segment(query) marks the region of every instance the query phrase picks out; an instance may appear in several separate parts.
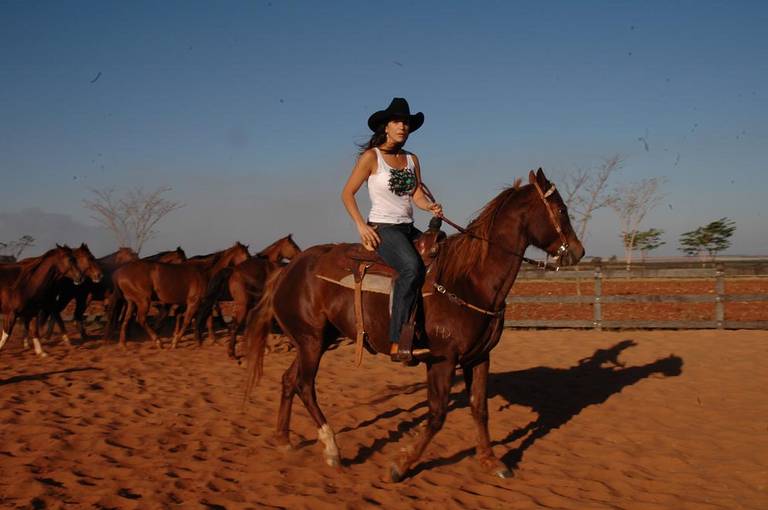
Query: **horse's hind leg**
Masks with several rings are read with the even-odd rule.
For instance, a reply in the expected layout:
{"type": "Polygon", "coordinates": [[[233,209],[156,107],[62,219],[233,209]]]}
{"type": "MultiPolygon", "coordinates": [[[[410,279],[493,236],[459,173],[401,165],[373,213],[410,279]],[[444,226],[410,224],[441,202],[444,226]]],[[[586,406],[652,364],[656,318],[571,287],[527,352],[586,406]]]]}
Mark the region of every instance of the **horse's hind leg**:
{"type": "Polygon", "coordinates": [[[512,476],[512,472],[493,453],[491,448],[488,425],[487,388],[489,368],[489,359],[487,355],[483,361],[473,366],[462,366],[465,381],[473,418],[477,427],[478,441],[476,449],[476,458],[486,470],[502,478],[508,478],[512,476]]]}
{"type": "MultiPolygon", "coordinates": [[[[158,348],[162,348],[162,344],[157,334],[149,325],[147,321],[148,312],[152,302],[148,299],[143,299],[136,303],[136,319],[138,324],[142,326],[146,333],[158,348]]],[[[126,319],[130,318],[129,317],[126,311],[126,319]]]]}
{"type": "Polygon", "coordinates": [[[290,446],[290,439],[289,435],[291,414],[293,399],[296,393],[296,385],[298,374],[299,354],[282,376],[282,386],[281,401],[278,415],[276,435],[276,439],[281,445],[290,446]]]}
{"type": "Polygon", "coordinates": [[[127,328],[132,316],[135,305],[131,300],[126,300],[126,305],[124,308],[125,313],[121,323],[120,332],[119,344],[122,349],[126,349],[126,342],[127,328]]]}
{"type": "Polygon", "coordinates": [[[443,426],[447,412],[452,379],[455,369],[455,360],[448,360],[428,366],[428,394],[429,412],[426,424],[422,427],[415,443],[402,449],[402,453],[399,460],[391,465],[389,474],[392,481],[397,482],[401,481],[409,470],[421,456],[431,440],[443,426]]]}
{"type": "MultiPolygon", "coordinates": [[[[335,438],[335,434],[329,425],[317,402],[315,387],[315,380],[321,357],[324,352],[327,338],[321,333],[316,335],[312,334],[295,337],[298,349],[296,364],[295,390],[318,427],[318,438],[324,446],[323,454],[326,464],[333,467],[340,467],[340,454],[335,438]]],[[[285,387],[283,395],[285,397],[285,387]]]]}

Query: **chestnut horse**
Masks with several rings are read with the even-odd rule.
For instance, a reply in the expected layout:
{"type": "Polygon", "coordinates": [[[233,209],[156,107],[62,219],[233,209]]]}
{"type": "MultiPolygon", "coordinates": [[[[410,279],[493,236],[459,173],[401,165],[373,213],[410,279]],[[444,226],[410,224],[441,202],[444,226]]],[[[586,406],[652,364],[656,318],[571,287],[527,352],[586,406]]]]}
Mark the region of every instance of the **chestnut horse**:
{"type": "MultiPolygon", "coordinates": [[[[452,380],[456,365],[461,365],[478,434],[477,457],[484,468],[502,477],[511,476],[510,470],[493,454],[488,431],[487,390],[490,351],[501,337],[505,301],[518,273],[526,247],[532,245],[555,257],[561,265],[576,264],[584,254],[584,248],[571,227],[566,207],[560,195],[540,170],[529,173],[529,185],[507,188],[486,205],[464,233],[453,235],[443,242],[426,278],[423,310],[426,341],[432,351],[432,357],[426,361],[429,410],[428,418],[415,443],[403,449],[403,453],[391,466],[389,475],[393,481],[400,481],[420,457],[431,439],[442,427],[447,411],[452,380]]],[[[304,251],[270,281],[246,330],[249,346],[246,398],[261,375],[266,341],[273,317],[296,348],[296,358],[283,376],[280,408],[277,418],[277,440],[288,446],[291,409],[294,395],[298,395],[316,424],[326,463],[332,466],[340,465],[340,455],[334,434],[316,400],[315,381],[322,354],[341,337],[356,338],[353,291],[318,277],[350,265],[345,256],[352,244],[317,245],[304,251]]],[[[388,295],[368,292],[363,295],[364,322],[368,333],[367,348],[380,353],[389,353],[388,324],[388,295]]]]}
{"type": "Polygon", "coordinates": [[[219,301],[233,301],[232,320],[229,326],[230,330],[230,340],[228,346],[228,354],[230,358],[236,358],[236,339],[238,331],[245,321],[248,311],[259,301],[265,284],[269,275],[299,254],[301,250],[290,234],[271,244],[260,252],[256,256],[233,267],[224,269],[215,277],[211,279],[198,315],[198,329],[203,321],[209,318],[215,304],[219,301]]]}
{"type": "MultiPolygon", "coordinates": [[[[177,320],[171,346],[175,348],[180,338],[197,312],[210,278],[223,268],[241,263],[250,257],[247,247],[239,242],[229,249],[209,255],[196,257],[179,264],[149,262],[142,260],[128,263],[117,269],[113,275],[114,292],[111,301],[112,305],[110,324],[115,324],[120,311],[117,302],[123,298],[126,302],[126,310],[122,322],[119,341],[122,348],[126,347],[126,330],[135,309],[137,321],[143,328],[157,347],[162,347],[159,337],[146,321],[153,296],[162,305],[182,305],[186,308],[182,321],[177,320]]],[[[195,338],[200,343],[199,329],[195,328],[195,338]]]]}
{"type": "Polygon", "coordinates": [[[0,266],[0,310],[5,316],[4,324],[0,331],[0,350],[11,335],[17,318],[34,318],[32,325],[32,334],[35,353],[40,356],[46,356],[39,341],[40,312],[41,308],[57,281],[64,277],[71,278],[76,285],[84,279],[69,247],[56,245],[57,247],[36,258],[27,260],[18,264],[7,264],[0,266]]]}

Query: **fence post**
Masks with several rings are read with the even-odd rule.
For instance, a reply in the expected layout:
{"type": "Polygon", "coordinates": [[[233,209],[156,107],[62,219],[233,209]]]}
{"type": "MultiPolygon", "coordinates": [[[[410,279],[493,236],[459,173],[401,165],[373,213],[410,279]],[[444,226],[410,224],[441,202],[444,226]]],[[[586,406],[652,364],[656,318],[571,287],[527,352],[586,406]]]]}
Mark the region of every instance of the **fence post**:
{"type": "Polygon", "coordinates": [[[601,265],[598,261],[595,266],[594,277],[594,310],[593,327],[599,331],[601,328],[602,315],[601,306],[601,293],[602,282],[601,265]]]}
{"type": "Polygon", "coordinates": [[[725,296],[724,273],[724,266],[722,262],[716,263],[715,280],[715,290],[716,294],[715,303],[715,315],[716,327],[719,329],[723,329],[724,325],[724,302],[725,296]]]}

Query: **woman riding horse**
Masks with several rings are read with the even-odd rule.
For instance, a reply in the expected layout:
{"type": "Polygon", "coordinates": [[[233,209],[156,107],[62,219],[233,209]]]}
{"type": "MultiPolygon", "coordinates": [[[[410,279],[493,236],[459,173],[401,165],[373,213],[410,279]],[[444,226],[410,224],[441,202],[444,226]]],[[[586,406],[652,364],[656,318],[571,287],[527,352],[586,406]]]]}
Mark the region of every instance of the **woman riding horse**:
{"type": "Polygon", "coordinates": [[[409,350],[401,348],[399,341],[403,327],[411,316],[417,303],[424,278],[424,265],[412,242],[421,233],[413,225],[413,204],[438,216],[442,215],[442,206],[427,199],[421,187],[420,163],[416,155],[403,149],[410,134],[418,129],[425,122],[422,111],[412,116],[407,101],[402,98],[394,98],[386,110],[377,111],[368,118],[368,126],[373,132],[368,142],[361,147],[360,155],[342,192],[342,201],[357,227],[363,245],[370,249],[375,249],[382,259],[398,273],[394,288],[392,309],[389,330],[389,338],[392,344],[390,352],[392,360],[406,362],[429,355],[429,349],[424,348],[409,350]],[[371,205],[367,223],[362,217],[355,196],[363,182],[367,182],[371,205]]]}

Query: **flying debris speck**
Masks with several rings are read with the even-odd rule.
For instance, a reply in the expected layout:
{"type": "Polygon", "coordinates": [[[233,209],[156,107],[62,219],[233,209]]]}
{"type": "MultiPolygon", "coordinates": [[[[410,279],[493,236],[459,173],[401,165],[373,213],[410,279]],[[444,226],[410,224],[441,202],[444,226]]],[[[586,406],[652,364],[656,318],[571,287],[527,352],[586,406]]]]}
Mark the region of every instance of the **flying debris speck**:
{"type": "Polygon", "coordinates": [[[97,75],[89,82],[92,84],[94,83],[101,77],[102,73],[99,71],[97,75]]]}
{"type": "Polygon", "coordinates": [[[279,101],[280,103],[284,103],[284,99],[282,98],[280,98],[279,101]]]}
{"type": "Polygon", "coordinates": [[[391,61],[396,65],[397,65],[401,67],[403,67],[403,64],[397,61],[391,61]]]}

